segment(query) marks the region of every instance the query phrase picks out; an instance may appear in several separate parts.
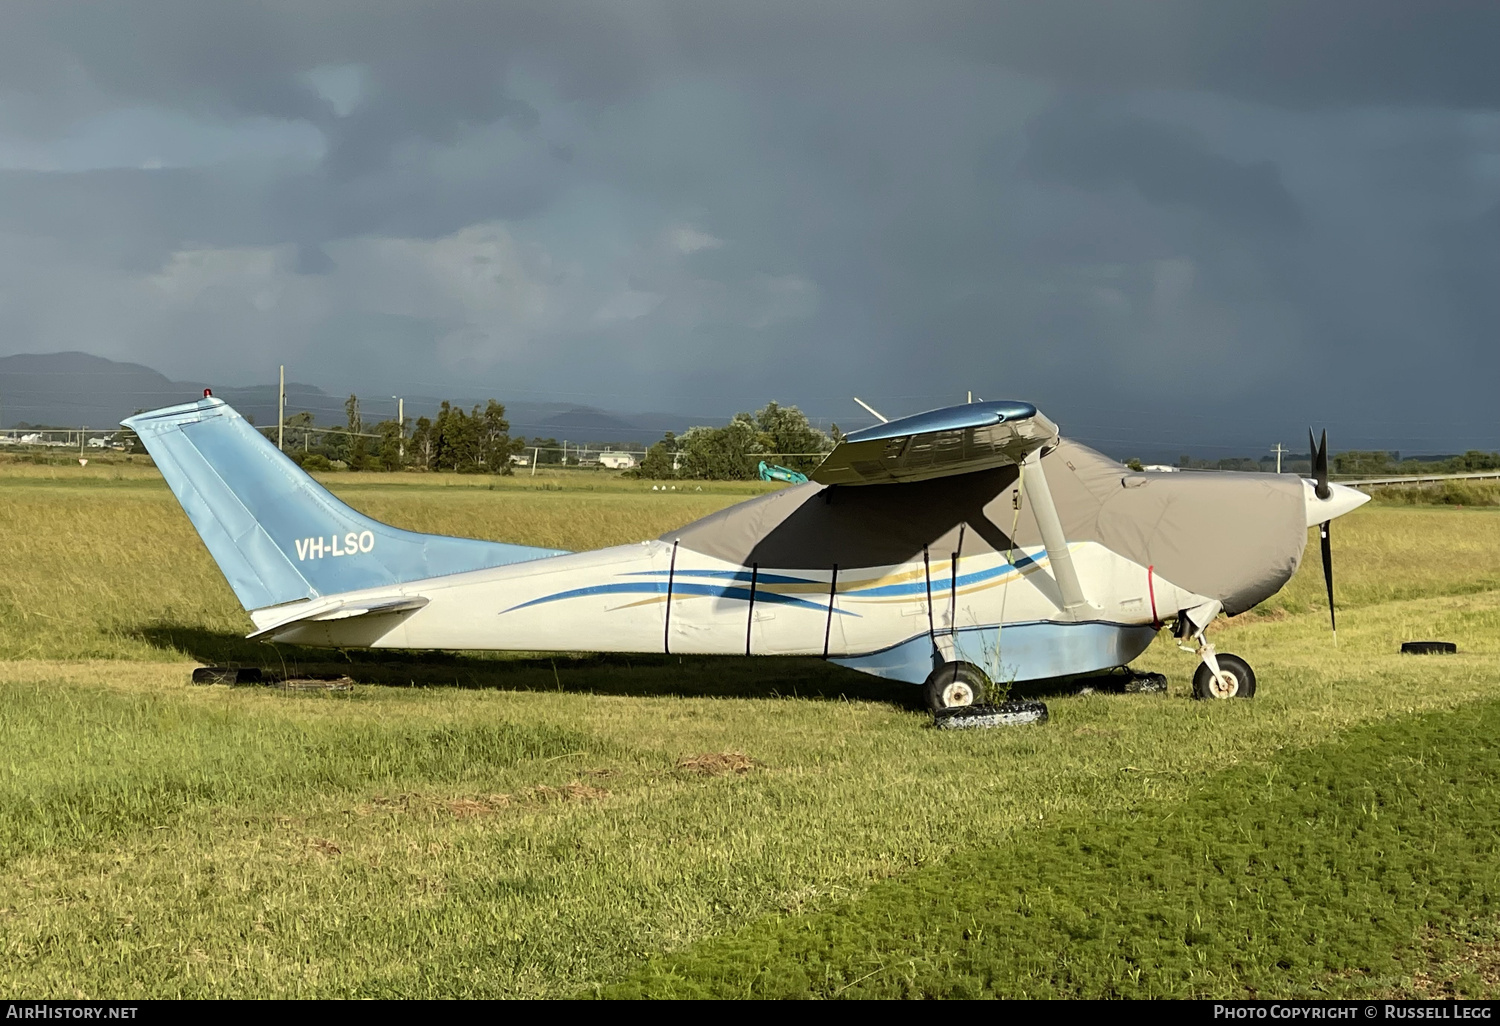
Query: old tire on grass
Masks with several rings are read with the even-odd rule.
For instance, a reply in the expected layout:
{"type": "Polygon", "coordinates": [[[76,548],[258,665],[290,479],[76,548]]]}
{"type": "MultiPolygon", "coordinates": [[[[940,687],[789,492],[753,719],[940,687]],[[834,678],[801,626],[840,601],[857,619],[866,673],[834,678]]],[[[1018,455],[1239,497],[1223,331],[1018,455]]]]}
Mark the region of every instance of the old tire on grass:
{"type": "Polygon", "coordinates": [[[258,667],[198,667],[192,671],[192,683],[197,684],[216,684],[229,685],[260,684],[265,682],[264,676],[258,667]]]}
{"type": "Polygon", "coordinates": [[[1132,672],[1123,685],[1124,693],[1141,693],[1164,694],[1168,692],[1168,678],[1164,675],[1156,672],[1132,672]]]}
{"type": "Polygon", "coordinates": [[[939,729],[956,730],[1047,723],[1049,716],[1046,705],[1039,701],[1031,700],[1004,701],[996,705],[980,705],[952,708],[934,714],[934,726],[939,729]]]}
{"type": "Polygon", "coordinates": [[[1253,670],[1245,660],[1233,654],[1218,653],[1217,660],[1227,686],[1219,686],[1206,663],[1200,663],[1193,677],[1193,694],[1195,699],[1206,700],[1237,698],[1252,698],[1256,690],[1256,679],[1253,670]]]}
{"type": "Polygon", "coordinates": [[[1454,654],[1458,651],[1455,643],[1440,641],[1410,641],[1402,644],[1400,650],[1401,654],[1454,654]]]}
{"type": "Polygon", "coordinates": [[[929,710],[936,714],[949,710],[984,704],[992,686],[987,674],[978,667],[966,662],[952,662],[944,664],[931,673],[924,684],[924,697],[929,710]]]}

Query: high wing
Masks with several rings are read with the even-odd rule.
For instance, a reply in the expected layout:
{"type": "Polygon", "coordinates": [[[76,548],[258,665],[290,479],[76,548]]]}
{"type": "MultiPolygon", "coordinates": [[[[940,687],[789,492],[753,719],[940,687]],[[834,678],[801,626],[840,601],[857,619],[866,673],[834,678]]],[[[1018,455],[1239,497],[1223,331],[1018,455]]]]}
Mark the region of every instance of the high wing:
{"type": "Polygon", "coordinates": [[[968,404],[931,411],[871,427],[846,436],[811,475],[810,480],[821,484],[862,485],[913,482],[1018,464],[1030,453],[1056,443],[1058,427],[1028,402],[993,401],[968,404]]]}

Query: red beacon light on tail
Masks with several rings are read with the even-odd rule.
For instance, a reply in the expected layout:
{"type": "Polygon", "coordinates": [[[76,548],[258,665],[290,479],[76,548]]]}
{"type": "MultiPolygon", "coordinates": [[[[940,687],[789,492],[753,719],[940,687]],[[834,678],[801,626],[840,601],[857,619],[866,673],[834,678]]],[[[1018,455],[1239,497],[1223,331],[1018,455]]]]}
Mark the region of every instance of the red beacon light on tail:
{"type": "Polygon", "coordinates": [[[203,398],[208,398],[212,397],[212,393],[210,388],[205,388],[203,391],[203,398]]]}

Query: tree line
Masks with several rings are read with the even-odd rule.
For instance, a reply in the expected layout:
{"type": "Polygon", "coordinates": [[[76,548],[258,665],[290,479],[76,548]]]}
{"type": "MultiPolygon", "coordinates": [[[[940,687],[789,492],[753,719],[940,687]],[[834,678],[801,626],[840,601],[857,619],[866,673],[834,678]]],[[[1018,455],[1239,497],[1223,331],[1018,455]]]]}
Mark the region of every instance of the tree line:
{"type": "Polygon", "coordinates": [[[836,424],[829,435],[816,428],[796,406],[782,406],[773,401],[753,414],[740,412],[724,427],[694,426],[680,436],[669,433],[649,449],[636,474],[649,479],[748,480],[758,477],[759,464],[765,460],[806,474],[815,468],[841,435],[836,424]]]}
{"type": "MultiPolygon", "coordinates": [[[[306,470],[398,471],[408,469],[505,474],[513,473],[512,456],[524,451],[525,439],[511,437],[504,405],[492,399],[467,411],[443,400],[435,417],[391,418],[368,424],[360,414],[358,397],[352,394],[344,404],[346,419],[343,428],[319,427],[310,411],[287,416],[282,429],[284,452],[306,470]]],[[[271,440],[276,440],[276,428],[261,429],[271,440]]]]}
{"type": "MultiPolygon", "coordinates": [[[[1330,458],[1330,470],[1337,475],[1368,477],[1478,472],[1500,470],[1500,453],[1472,450],[1459,454],[1402,458],[1400,451],[1349,450],[1332,454],[1330,458]]],[[[1262,456],[1258,458],[1197,459],[1184,454],[1177,463],[1180,468],[1195,470],[1221,470],[1255,472],[1274,472],[1276,468],[1275,456],[1262,456]]],[[[1284,473],[1310,475],[1313,471],[1311,454],[1284,453],[1281,466],[1284,473]]],[[[1126,464],[1140,470],[1140,460],[1131,459],[1126,464]]]]}
{"type": "Polygon", "coordinates": [[[1368,451],[1352,450],[1336,454],[1332,457],[1333,471],[1339,474],[1367,476],[1387,476],[1452,473],[1472,473],[1500,470],[1500,453],[1470,450],[1460,454],[1403,459],[1399,451],[1368,451]]]}
{"type": "MultiPolygon", "coordinates": [[[[398,471],[406,469],[511,475],[516,465],[511,457],[525,455],[543,465],[562,463],[563,455],[557,439],[512,437],[503,404],[492,399],[467,411],[444,400],[435,416],[366,422],[360,414],[358,397],[351,394],[345,404],[345,424],[341,428],[319,427],[310,411],[287,416],[282,429],[284,452],[306,470],[398,471]]],[[[840,435],[835,424],[832,437],[813,426],[799,408],[772,402],[754,413],[737,413],[726,426],[695,426],[680,435],[670,433],[650,448],[634,475],[651,479],[754,480],[762,460],[806,473],[815,468],[840,435]]],[[[261,429],[273,441],[277,440],[275,427],[261,429]]]]}

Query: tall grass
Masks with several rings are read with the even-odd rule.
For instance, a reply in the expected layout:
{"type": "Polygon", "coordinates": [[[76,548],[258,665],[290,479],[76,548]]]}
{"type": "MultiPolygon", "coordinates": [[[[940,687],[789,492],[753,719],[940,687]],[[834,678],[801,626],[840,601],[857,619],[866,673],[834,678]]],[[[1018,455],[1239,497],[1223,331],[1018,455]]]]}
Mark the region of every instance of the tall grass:
{"type": "Polygon", "coordinates": [[[1383,486],[1370,489],[1372,496],[1378,502],[1395,505],[1439,505],[1473,507],[1489,507],[1500,506],[1500,481],[1478,480],[1449,480],[1436,482],[1383,486]]]}
{"type": "Polygon", "coordinates": [[[379,723],[354,708],[341,717],[226,716],[210,707],[180,703],[162,694],[139,693],[127,696],[92,690],[68,690],[64,702],[36,687],[0,688],[0,723],[5,725],[9,766],[0,768],[0,867],[22,854],[116,841],[129,833],[176,821],[185,808],[235,802],[249,808],[275,809],[288,794],[400,792],[414,782],[469,787],[492,786],[506,771],[529,760],[599,751],[592,738],[560,727],[515,724],[503,720],[459,721],[448,719],[379,723]],[[61,738],[92,739],[107,734],[123,738],[169,739],[173,754],[166,760],[153,744],[58,745],[61,738]]]}
{"type": "MultiPolygon", "coordinates": [[[[1500,588],[1500,514],[1484,509],[1450,509],[1428,506],[1391,506],[1371,504],[1335,521],[1331,527],[1337,603],[1344,609],[1396,600],[1474,593],[1500,588]]],[[[1285,589],[1262,606],[1259,613],[1327,611],[1327,602],[1316,529],[1311,529],[1300,569],[1285,589]]]]}

